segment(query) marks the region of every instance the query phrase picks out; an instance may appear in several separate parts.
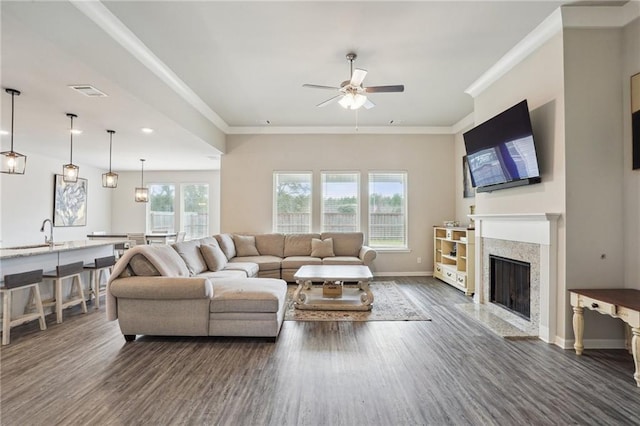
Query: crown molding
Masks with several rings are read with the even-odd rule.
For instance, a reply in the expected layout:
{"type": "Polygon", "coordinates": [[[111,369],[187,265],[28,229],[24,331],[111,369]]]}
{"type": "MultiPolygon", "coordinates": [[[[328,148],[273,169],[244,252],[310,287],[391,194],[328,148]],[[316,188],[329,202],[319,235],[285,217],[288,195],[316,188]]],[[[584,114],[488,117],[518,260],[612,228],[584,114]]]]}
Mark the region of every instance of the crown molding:
{"type": "Polygon", "coordinates": [[[210,121],[224,133],[228,133],[229,125],[214,111],[183,81],[162,61],[130,30],[112,13],[100,1],[70,0],[70,2],[137,59],[188,103],[210,121]]]}
{"type": "Polygon", "coordinates": [[[474,113],[470,113],[470,114],[466,116],[460,120],[452,126],[451,127],[453,135],[469,129],[474,126],[475,122],[474,115],[474,113]]]}
{"type": "Polygon", "coordinates": [[[561,9],[559,8],[553,12],[531,32],[502,57],[477,80],[464,91],[475,98],[491,85],[508,72],[532,53],[545,43],[562,29],[562,18],[561,9]]]}
{"type": "Polygon", "coordinates": [[[404,127],[384,126],[355,127],[335,126],[312,126],[288,127],[284,126],[272,127],[273,126],[266,127],[252,126],[242,127],[229,127],[227,134],[233,135],[238,134],[249,135],[272,134],[446,134],[454,134],[453,126],[433,127],[422,127],[418,126],[412,127],[408,126],[404,127]]]}
{"type": "Polygon", "coordinates": [[[477,80],[464,91],[475,98],[496,81],[521,62],[564,28],[595,28],[622,27],[640,17],[640,0],[630,0],[623,6],[564,6],[557,9],[553,12],[539,25],[508,52],[490,68],[477,80]]]}

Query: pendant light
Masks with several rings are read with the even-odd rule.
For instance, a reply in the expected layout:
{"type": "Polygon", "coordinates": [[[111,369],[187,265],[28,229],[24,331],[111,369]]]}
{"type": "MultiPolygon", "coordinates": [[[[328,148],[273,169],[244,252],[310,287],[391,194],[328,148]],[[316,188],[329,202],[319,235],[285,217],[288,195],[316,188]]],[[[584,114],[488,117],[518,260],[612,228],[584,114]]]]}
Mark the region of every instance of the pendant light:
{"type": "Polygon", "coordinates": [[[118,174],[112,172],[112,138],[115,131],[113,130],[106,130],[110,135],[110,144],[109,167],[109,172],[102,175],[102,186],[106,188],[116,188],[118,180],[118,174]]]}
{"type": "Polygon", "coordinates": [[[148,188],[144,187],[144,165],[145,159],[140,159],[141,163],[141,187],[136,187],[135,190],[135,201],[138,202],[143,202],[145,203],[149,201],[148,188]]]}
{"type": "Polygon", "coordinates": [[[79,167],[73,164],[72,158],[73,154],[73,134],[78,132],[73,130],[73,119],[78,117],[77,115],[70,113],[65,114],[70,118],[71,123],[70,132],[70,163],[63,165],[63,182],[77,182],[79,171],[79,167]]]}
{"type": "Polygon", "coordinates": [[[22,93],[17,90],[8,88],[4,90],[12,96],[11,111],[11,147],[10,151],[5,151],[0,153],[2,163],[0,167],[0,172],[8,174],[25,174],[26,162],[27,157],[25,155],[18,153],[13,150],[14,146],[13,140],[14,136],[14,97],[22,93]]]}

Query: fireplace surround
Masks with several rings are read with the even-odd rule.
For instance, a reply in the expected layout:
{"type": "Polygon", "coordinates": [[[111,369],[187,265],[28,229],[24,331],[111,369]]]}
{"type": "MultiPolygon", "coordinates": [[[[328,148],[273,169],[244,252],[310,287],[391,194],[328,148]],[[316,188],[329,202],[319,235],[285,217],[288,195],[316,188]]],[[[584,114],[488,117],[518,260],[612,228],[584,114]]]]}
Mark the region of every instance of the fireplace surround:
{"type": "MultiPolygon", "coordinates": [[[[476,234],[476,289],[473,302],[483,305],[490,305],[490,255],[504,257],[530,263],[530,318],[528,322],[529,328],[537,329],[539,338],[550,343],[555,343],[556,337],[557,283],[557,223],[560,215],[552,213],[536,213],[532,214],[478,214],[469,216],[475,221],[476,234]]],[[[512,316],[515,323],[525,321],[519,315],[507,313],[512,316]]]]}

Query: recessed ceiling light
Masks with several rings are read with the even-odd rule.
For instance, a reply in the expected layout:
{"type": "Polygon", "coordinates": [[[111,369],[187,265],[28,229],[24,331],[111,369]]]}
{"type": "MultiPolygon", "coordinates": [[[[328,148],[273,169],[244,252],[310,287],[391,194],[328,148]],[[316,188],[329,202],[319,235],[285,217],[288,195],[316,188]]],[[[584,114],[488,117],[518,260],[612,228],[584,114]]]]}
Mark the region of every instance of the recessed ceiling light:
{"type": "Polygon", "coordinates": [[[0,130],[0,135],[8,135],[9,133],[8,131],[4,130],[0,130]]]}
{"type": "Polygon", "coordinates": [[[149,134],[154,132],[154,130],[152,128],[144,127],[140,129],[142,130],[141,131],[146,134],[149,134]]]}
{"type": "Polygon", "coordinates": [[[78,129],[72,129],[69,131],[73,134],[76,134],[77,135],[82,133],[82,130],[78,129]]]}

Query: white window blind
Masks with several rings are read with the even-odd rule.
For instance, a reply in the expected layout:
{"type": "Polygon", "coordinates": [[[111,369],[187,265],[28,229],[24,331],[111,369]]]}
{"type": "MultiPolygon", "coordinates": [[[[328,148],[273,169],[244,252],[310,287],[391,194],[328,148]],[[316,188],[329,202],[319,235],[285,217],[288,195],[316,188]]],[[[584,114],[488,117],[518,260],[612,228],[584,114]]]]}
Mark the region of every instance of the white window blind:
{"type": "Polygon", "coordinates": [[[273,187],[273,228],[274,232],[288,233],[306,233],[311,232],[312,180],[312,173],[308,172],[274,172],[273,187]]]}
{"type": "Polygon", "coordinates": [[[371,247],[382,248],[407,248],[407,173],[403,172],[371,172],[369,176],[369,238],[368,243],[371,247]]]}
{"type": "Polygon", "coordinates": [[[360,227],[360,199],[359,195],[360,191],[360,173],[329,172],[323,172],[321,176],[322,187],[321,226],[323,232],[351,232],[358,231],[360,227]]]}

